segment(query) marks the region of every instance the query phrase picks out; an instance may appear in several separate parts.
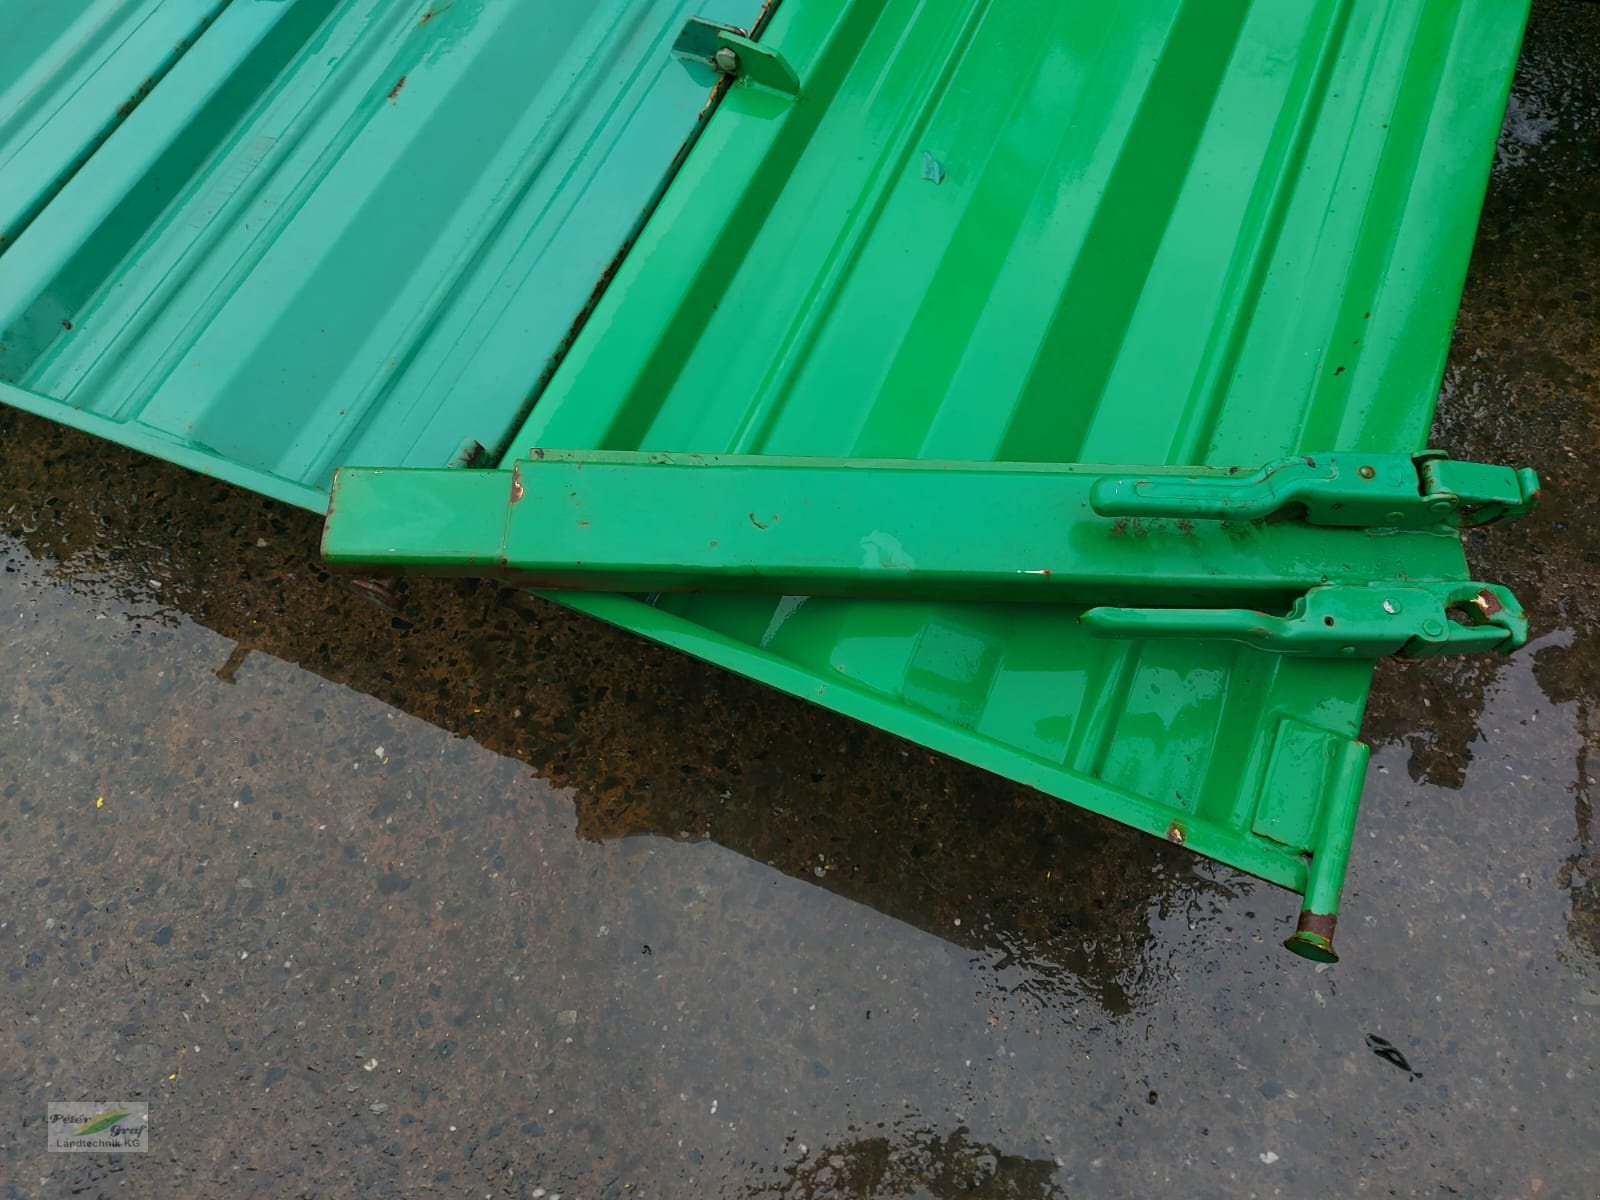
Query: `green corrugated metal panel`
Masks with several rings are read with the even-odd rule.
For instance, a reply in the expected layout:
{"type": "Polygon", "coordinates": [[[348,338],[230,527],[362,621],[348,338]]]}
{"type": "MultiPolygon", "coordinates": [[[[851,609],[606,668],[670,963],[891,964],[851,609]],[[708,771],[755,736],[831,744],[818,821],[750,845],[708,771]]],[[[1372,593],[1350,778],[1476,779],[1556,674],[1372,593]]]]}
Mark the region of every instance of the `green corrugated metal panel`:
{"type": "MultiPolygon", "coordinates": [[[[334,468],[348,460],[442,466],[469,440],[495,451],[516,426],[603,274],[651,207],[717,82],[711,68],[675,57],[671,47],[691,13],[750,23],[760,0],[566,0],[511,4],[500,0],[233,0],[0,256],[0,376],[6,400],[308,507],[321,507],[334,468]]],[[[28,95],[48,96],[55,128],[97,129],[112,117],[128,71],[115,55],[83,84],[78,22],[27,15],[42,6],[7,4],[0,18],[40,36],[16,43],[41,75],[16,110],[31,129],[28,95]]],[[[146,0],[105,8],[141,34],[160,25],[175,54],[179,9],[195,24],[197,4],[146,0]]],[[[9,159],[0,195],[22,195],[48,171],[36,154],[9,159]]]]}
{"type": "MultiPolygon", "coordinates": [[[[762,40],[785,55],[803,81],[798,103],[750,86],[732,91],[515,446],[808,455],[1251,465],[1303,450],[1411,451],[1424,443],[1527,6],[1502,0],[1348,0],[1301,4],[1144,0],[1122,4],[787,0],[762,40]]],[[[1352,819],[1366,752],[1357,740],[1371,662],[1290,659],[1222,641],[1110,643],[1090,637],[1071,609],[760,596],[592,596],[567,593],[563,602],[1159,835],[1177,828],[1190,847],[1302,892],[1312,883],[1301,849],[1325,840],[1343,875],[1337,828],[1352,819]]]]}

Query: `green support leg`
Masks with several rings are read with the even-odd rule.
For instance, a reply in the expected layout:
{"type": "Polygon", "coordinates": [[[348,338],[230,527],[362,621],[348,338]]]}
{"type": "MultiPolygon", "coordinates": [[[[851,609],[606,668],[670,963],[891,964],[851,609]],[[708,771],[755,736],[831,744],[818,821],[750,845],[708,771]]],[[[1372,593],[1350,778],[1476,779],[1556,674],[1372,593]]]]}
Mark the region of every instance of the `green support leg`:
{"type": "MultiPolygon", "coordinates": [[[[1296,930],[1284,943],[1286,949],[1315,962],[1332,963],[1339,961],[1333,942],[1342,891],[1356,826],[1361,790],[1359,777],[1330,788],[1330,799],[1322,817],[1320,833],[1310,861],[1302,908],[1296,930]]],[[[1346,769],[1359,775],[1369,756],[1363,751],[1346,769]]]]}

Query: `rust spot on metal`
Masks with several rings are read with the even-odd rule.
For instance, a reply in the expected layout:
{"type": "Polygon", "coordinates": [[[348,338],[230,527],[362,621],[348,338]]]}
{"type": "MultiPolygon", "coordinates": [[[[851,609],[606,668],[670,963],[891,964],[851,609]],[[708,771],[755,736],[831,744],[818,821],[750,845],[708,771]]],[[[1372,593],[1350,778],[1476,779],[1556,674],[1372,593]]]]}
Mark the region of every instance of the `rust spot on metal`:
{"type": "Polygon", "coordinates": [[[764,524],[757,519],[753,511],[748,514],[748,518],[752,525],[759,529],[764,530],[769,528],[768,524],[764,524]]]}
{"type": "Polygon", "coordinates": [[[1177,527],[1182,534],[1186,536],[1193,536],[1194,532],[1194,524],[1192,520],[1186,518],[1178,520],[1177,527]]]}
{"type": "Polygon", "coordinates": [[[1337,920],[1336,916],[1329,914],[1319,914],[1306,910],[1301,911],[1296,930],[1284,943],[1285,948],[1311,961],[1327,964],[1335,963],[1340,959],[1333,946],[1333,938],[1337,920]]]}
{"type": "Polygon", "coordinates": [[[116,113],[119,119],[126,118],[149,95],[156,83],[156,78],[152,76],[146,78],[130,96],[117,106],[116,113]]]}
{"type": "Polygon", "coordinates": [[[758,39],[760,34],[768,23],[782,0],[765,0],[753,24],[749,36],[753,39],[758,39]]]}
{"type": "Polygon", "coordinates": [[[408,76],[403,74],[399,78],[387,94],[387,99],[392,102],[396,100],[398,96],[406,85],[408,76]]]}
{"type": "Polygon", "coordinates": [[[1297,926],[1297,932],[1324,938],[1331,942],[1335,932],[1337,921],[1336,915],[1326,914],[1318,914],[1302,910],[1297,926]]]}
{"type": "Polygon", "coordinates": [[[546,457],[545,449],[536,447],[530,450],[530,454],[533,459],[542,460],[546,457]]]}
{"type": "Polygon", "coordinates": [[[69,319],[62,319],[61,324],[63,329],[69,331],[73,330],[73,322],[69,319]]]}
{"type": "Polygon", "coordinates": [[[1483,589],[1478,593],[1473,602],[1486,618],[1491,619],[1504,610],[1504,606],[1493,592],[1487,589],[1483,589]]]}
{"type": "Polygon", "coordinates": [[[1165,835],[1167,840],[1177,845],[1184,845],[1186,841],[1186,831],[1180,822],[1174,820],[1169,826],[1165,835]]]}
{"type": "Polygon", "coordinates": [[[512,478],[510,490],[510,504],[516,504],[525,496],[525,489],[520,478],[520,472],[514,469],[512,474],[512,478]]]}
{"type": "Polygon", "coordinates": [[[453,6],[452,3],[447,3],[429,9],[423,13],[418,22],[419,26],[423,26],[430,22],[433,18],[443,13],[453,6]]]}

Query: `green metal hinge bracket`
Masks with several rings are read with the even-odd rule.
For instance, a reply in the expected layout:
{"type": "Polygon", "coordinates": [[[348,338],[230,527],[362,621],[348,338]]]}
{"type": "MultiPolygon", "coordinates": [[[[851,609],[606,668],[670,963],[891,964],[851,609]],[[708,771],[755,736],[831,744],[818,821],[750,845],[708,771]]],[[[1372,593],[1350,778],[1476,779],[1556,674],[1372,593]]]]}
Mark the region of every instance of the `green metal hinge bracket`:
{"type": "Polygon", "coordinates": [[[1538,489],[1532,472],[1450,463],[1441,456],[1316,455],[1284,460],[1258,470],[825,459],[539,450],[507,471],[341,470],[336,478],[324,544],[326,561],[339,568],[496,576],[528,586],[630,592],[732,591],[1084,605],[1083,623],[1101,637],[1228,639],[1282,654],[1334,658],[1513,650],[1527,639],[1527,620],[1509,591],[1468,579],[1457,527],[1526,511],[1538,489]]]}
{"type": "Polygon", "coordinates": [[[703,63],[724,76],[792,98],[798,98],[801,86],[797,72],[775,48],[752,39],[741,29],[699,17],[691,17],[675,41],[673,51],[678,57],[703,63]]]}
{"type": "Polygon", "coordinates": [[[713,61],[719,71],[755,86],[793,98],[800,97],[801,83],[797,73],[777,49],[729,30],[721,30],[718,36],[719,47],[713,61]]]}
{"type": "Polygon", "coordinates": [[[1412,455],[1374,454],[1326,454],[1297,456],[1276,461],[1249,475],[1212,472],[1188,475],[1110,476],[1096,484],[1093,499],[1096,511],[1113,516],[1237,520],[1263,520],[1289,515],[1318,526],[1414,529],[1469,526],[1526,514],[1537,501],[1539,482],[1533,470],[1451,461],[1442,451],[1430,450],[1412,455]]]}
{"type": "Polygon", "coordinates": [[[1085,611],[1080,620],[1097,635],[1157,639],[1225,639],[1286,655],[1317,657],[1424,657],[1490,651],[1505,652],[1525,644],[1529,632],[1526,617],[1515,597],[1502,586],[1468,581],[1409,584],[1332,585],[1312,587],[1283,617],[1244,609],[1148,609],[1099,607],[1085,611]]]}

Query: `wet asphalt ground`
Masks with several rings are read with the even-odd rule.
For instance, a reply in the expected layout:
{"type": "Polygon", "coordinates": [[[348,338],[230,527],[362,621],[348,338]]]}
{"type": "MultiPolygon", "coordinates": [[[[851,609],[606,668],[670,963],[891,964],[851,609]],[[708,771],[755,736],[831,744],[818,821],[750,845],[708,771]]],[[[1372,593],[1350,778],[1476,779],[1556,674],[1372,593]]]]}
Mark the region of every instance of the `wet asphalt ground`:
{"type": "Polygon", "coordinates": [[[0,1196],[974,1197],[1012,1200],[1121,1195],[1594,1197],[1600,1191],[1600,864],[1594,857],[1600,711],[1600,7],[1552,0],[1536,6],[1474,259],[1434,440],[1459,457],[1536,464],[1548,485],[1537,516],[1470,537],[1479,576],[1511,584],[1533,613],[1535,641],[1515,657],[1382,665],[1364,732],[1375,747],[1339,933],[1344,963],[1318,969],[1280,950],[1294,905],[1272,887],[525,595],[477,583],[414,583],[395,615],[363,602],[317,567],[315,518],[7,410],[0,423],[0,1196]],[[117,1157],[44,1153],[45,1103],[69,1098],[149,1102],[151,1152],[117,1157]]]}

